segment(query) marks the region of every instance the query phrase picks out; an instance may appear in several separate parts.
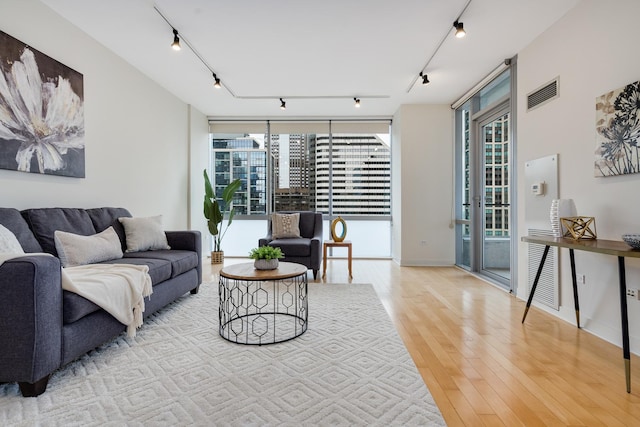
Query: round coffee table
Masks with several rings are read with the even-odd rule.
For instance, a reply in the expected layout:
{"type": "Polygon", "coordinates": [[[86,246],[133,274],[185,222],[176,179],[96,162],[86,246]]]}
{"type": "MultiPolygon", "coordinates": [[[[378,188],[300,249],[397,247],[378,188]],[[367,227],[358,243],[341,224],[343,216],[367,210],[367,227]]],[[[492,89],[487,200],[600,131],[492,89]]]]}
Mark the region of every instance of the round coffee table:
{"type": "Polygon", "coordinates": [[[250,345],[264,345],[287,341],[302,335],[307,329],[308,313],[307,282],[307,267],[296,263],[280,262],[276,270],[257,270],[252,263],[237,264],[224,267],[220,270],[219,289],[219,335],[227,340],[236,343],[250,345]]]}

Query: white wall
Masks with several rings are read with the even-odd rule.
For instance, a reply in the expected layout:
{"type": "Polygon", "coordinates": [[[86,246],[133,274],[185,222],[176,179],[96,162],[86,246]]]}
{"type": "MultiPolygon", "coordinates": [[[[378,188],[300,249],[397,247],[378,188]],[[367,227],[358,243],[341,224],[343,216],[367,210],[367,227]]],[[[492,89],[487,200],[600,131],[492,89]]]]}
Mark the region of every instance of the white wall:
{"type": "Polygon", "coordinates": [[[453,265],[455,261],[455,237],[451,213],[454,190],[453,175],[453,143],[452,126],[453,114],[449,105],[403,105],[394,116],[393,127],[392,161],[393,227],[393,259],[404,266],[422,266],[453,265]]]}
{"type": "MultiPolygon", "coordinates": [[[[638,34],[637,18],[640,14],[640,3],[636,0],[619,0],[608,2],[597,0],[584,0],[518,55],[518,177],[518,192],[524,193],[524,162],[559,152],[559,197],[574,199],[579,215],[596,217],[598,238],[618,240],[624,232],[640,232],[640,200],[637,196],[640,174],[603,178],[594,178],[595,126],[595,97],[640,79],[640,57],[637,53],[638,34]],[[557,76],[560,77],[560,98],[526,113],[526,94],[557,76]]],[[[621,341],[617,257],[576,252],[577,273],[586,275],[586,285],[579,285],[582,323],[585,329],[619,345],[621,341]]],[[[562,249],[561,256],[561,312],[549,311],[575,324],[568,251],[562,249]]],[[[640,348],[640,301],[628,300],[632,352],[638,353],[640,348]]],[[[527,275],[527,244],[520,243],[518,296],[525,299],[527,275]]],[[[640,288],[640,260],[627,259],[627,287],[640,288]]],[[[519,236],[526,235],[524,197],[519,197],[519,236]]]]}
{"type": "Polygon", "coordinates": [[[204,188],[203,170],[209,167],[209,163],[210,149],[208,120],[206,116],[194,108],[190,107],[189,114],[190,123],[189,154],[189,174],[190,178],[189,187],[190,189],[188,202],[189,206],[189,218],[188,229],[200,230],[202,238],[203,255],[207,255],[211,247],[211,236],[209,232],[203,212],[204,188]]]}
{"type": "MultiPolygon", "coordinates": [[[[172,95],[42,4],[35,0],[1,0],[0,5],[0,29],[45,54],[83,74],[84,84],[86,148],[86,178],[82,179],[0,170],[0,206],[18,208],[63,206],[72,207],[121,206],[128,208],[134,216],[163,214],[165,227],[169,229],[186,228],[188,224],[189,158],[188,154],[190,131],[189,106],[172,95]]],[[[201,115],[197,118],[206,128],[206,118],[201,115]]]]}

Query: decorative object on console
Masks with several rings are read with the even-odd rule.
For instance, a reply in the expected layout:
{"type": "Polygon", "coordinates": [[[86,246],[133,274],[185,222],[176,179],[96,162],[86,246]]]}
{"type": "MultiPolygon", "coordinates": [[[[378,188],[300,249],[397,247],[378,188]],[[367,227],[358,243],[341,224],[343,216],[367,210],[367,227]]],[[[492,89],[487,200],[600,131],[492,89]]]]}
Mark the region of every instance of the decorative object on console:
{"type": "Polygon", "coordinates": [[[0,60],[3,65],[0,71],[4,89],[0,95],[0,110],[7,113],[0,115],[0,163],[0,168],[25,172],[85,178],[85,144],[83,86],[83,75],[7,34],[0,30],[0,60]]]}
{"type": "Polygon", "coordinates": [[[622,237],[623,241],[633,248],[636,249],[640,249],[640,234],[623,234],[622,237]]]}
{"type": "Polygon", "coordinates": [[[577,216],[577,211],[573,199],[554,199],[551,204],[550,213],[550,220],[554,238],[555,237],[563,237],[565,230],[563,230],[561,221],[560,220],[561,217],[573,217],[577,216]]]}
{"type": "Polygon", "coordinates": [[[602,95],[596,98],[596,145],[594,171],[595,177],[602,177],[636,173],[640,172],[640,138],[637,131],[637,124],[640,117],[637,100],[640,95],[640,82],[638,81],[602,95]]]}
{"type": "Polygon", "coordinates": [[[342,242],[346,238],[347,228],[346,222],[339,216],[331,222],[331,230],[330,228],[331,235],[331,239],[335,242],[342,242]],[[336,232],[336,228],[338,224],[341,224],[342,231],[339,236],[336,232]]]}
{"type": "Polygon", "coordinates": [[[224,254],[221,248],[221,243],[223,238],[232,222],[235,212],[232,202],[234,195],[241,185],[240,179],[237,179],[227,185],[222,192],[222,199],[219,201],[213,189],[206,169],[204,169],[205,192],[204,199],[204,215],[207,220],[208,229],[213,237],[213,250],[211,253],[211,263],[216,264],[223,263],[224,259],[224,254]],[[223,230],[224,213],[228,213],[228,220],[226,226],[223,230]]]}
{"type": "Polygon", "coordinates": [[[254,267],[259,270],[272,270],[278,268],[279,264],[279,259],[284,258],[284,254],[279,247],[265,246],[260,247],[252,249],[249,254],[249,258],[254,259],[254,267]]]}
{"type": "Polygon", "coordinates": [[[577,216],[573,217],[565,217],[561,218],[562,225],[566,228],[566,232],[564,233],[564,237],[569,237],[577,240],[580,239],[597,239],[595,219],[594,217],[577,216]]]}

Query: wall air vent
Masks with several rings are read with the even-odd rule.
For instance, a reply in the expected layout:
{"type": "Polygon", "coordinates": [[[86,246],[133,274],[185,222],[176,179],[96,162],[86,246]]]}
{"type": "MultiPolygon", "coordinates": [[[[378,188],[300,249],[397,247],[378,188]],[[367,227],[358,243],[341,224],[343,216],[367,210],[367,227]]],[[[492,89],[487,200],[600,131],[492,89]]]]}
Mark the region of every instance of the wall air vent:
{"type": "Polygon", "coordinates": [[[555,79],[547,83],[541,87],[527,95],[527,111],[534,109],[543,105],[550,101],[559,97],[559,77],[556,77],[555,79]]]}

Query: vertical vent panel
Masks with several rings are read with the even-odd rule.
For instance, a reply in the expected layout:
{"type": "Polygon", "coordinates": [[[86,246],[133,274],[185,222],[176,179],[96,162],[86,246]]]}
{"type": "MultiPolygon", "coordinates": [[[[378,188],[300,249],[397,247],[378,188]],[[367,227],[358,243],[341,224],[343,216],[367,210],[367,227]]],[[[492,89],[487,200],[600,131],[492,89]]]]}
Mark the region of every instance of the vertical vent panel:
{"type": "MultiPolygon", "coordinates": [[[[559,310],[558,264],[557,247],[551,247],[547,256],[546,261],[537,286],[534,300],[540,303],[548,306],[556,310],[559,310]]],[[[528,247],[529,252],[528,267],[527,295],[529,295],[534,280],[544,251],[544,245],[536,244],[529,244],[528,247]]],[[[529,229],[527,235],[534,236],[548,236],[553,237],[553,233],[551,230],[529,229]]]]}
{"type": "Polygon", "coordinates": [[[557,98],[559,94],[558,88],[559,78],[557,78],[552,81],[546,84],[540,88],[532,92],[527,95],[527,112],[537,107],[541,106],[550,101],[557,98]]]}

